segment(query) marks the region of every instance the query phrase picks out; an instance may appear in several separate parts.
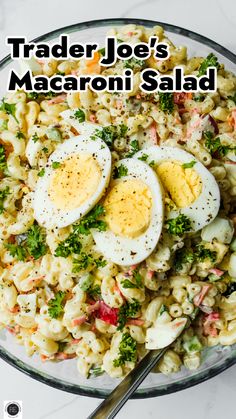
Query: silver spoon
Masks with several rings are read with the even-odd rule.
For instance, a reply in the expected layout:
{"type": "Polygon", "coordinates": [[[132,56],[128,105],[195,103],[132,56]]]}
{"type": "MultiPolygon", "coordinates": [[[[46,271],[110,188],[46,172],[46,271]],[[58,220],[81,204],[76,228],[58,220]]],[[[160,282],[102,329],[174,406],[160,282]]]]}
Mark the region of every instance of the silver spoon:
{"type": "Polygon", "coordinates": [[[149,351],[143,359],[139,363],[122,381],[110,394],[93,412],[87,419],[111,419],[115,417],[122,407],[143,381],[149,373],[166,352],[170,345],[160,350],[155,350],[149,351]]]}

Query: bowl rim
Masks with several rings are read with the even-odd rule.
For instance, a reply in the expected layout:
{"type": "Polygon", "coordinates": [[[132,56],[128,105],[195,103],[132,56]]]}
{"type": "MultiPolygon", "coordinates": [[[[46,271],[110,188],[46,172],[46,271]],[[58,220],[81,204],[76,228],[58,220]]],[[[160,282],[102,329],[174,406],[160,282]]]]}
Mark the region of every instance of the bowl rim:
{"type": "MultiPolygon", "coordinates": [[[[82,22],[57,29],[35,38],[31,42],[40,42],[52,39],[58,36],[62,33],[72,33],[76,31],[104,26],[112,26],[116,24],[120,25],[133,24],[149,27],[159,25],[169,32],[184,36],[208,46],[218,52],[234,64],[236,64],[236,55],[221,45],[205,36],[199,34],[190,30],[171,24],[154,20],[134,18],[109,18],[105,19],[93,20],[82,22]]],[[[67,392],[84,396],[93,397],[102,399],[107,397],[110,392],[106,390],[87,387],[82,387],[78,385],[69,383],[60,379],[56,379],[50,375],[44,372],[40,372],[35,368],[30,366],[7,351],[0,345],[0,358],[10,365],[32,378],[38,381],[57,389],[67,392]]],[[[232,355],[221,364],[210,367],[202,371],[197,372],[192,376],[188,376],[182,379],[179,383],[163,384],[158,388],[142,389],[135,392],[131,398],[136,399],[141,399],[160,396],[186,389],[212,378],[232,366],[236,363],[236,353],[232,355]]],[[[12,60],[9,54],[0,61],[0,70],[10,64],[12,60]]]]}

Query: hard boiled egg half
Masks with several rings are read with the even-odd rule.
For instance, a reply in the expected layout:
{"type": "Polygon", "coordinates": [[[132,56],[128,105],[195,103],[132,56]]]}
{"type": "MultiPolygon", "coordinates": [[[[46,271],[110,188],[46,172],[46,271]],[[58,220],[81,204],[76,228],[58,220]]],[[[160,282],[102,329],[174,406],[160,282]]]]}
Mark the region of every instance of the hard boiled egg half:
{"type": "Polygon", "coordinates": [[[105,220],[107,224],[107,231],[100,232],[96,230],[92,231],[93,237],[96,243],[98,250],[109,260],[117,264],[126,266],[139,263],[147,258],[153,251],[157,243],[161,233],[163,221],[163,195],[161,186],[155,172],[145,163],[136,159],[122,159],[116,165],[116,171],[124,174],[120,178],[112,180],[103,203],[105,210],[105,220]]]}
{"type": "Polygon", "coordinates": [[[137,152],[134,157],[139,160],[144,160],[148,163],[151,163],[159,178],[165,190],[167,207],[167,219],[175,218],[180,214],[184,214],[190,218],[192,225],[192,231],[198,231],[211,222],[217,216],[220,205],[220,193],[218,185],[214,177],[194,156],[179,148],[173,147],[162,147],[154,146],[147,149],[137,152]]]}
{"type": "Polygon", "coordinates": [[[56,150],[52,153],[45,168],[45,172],[44,176],[39,178],[35,192],[34,205],[34,215],[38,223],[49,229],[56,226],[60,228],[67,226],[78,220],[90,210],[102,197],[109,183],[111,171],[111,154],[109,149],[105,143],[100,139],[92,140],[87,135],[81,135],[72,138],[59,145],[56,150]]]}

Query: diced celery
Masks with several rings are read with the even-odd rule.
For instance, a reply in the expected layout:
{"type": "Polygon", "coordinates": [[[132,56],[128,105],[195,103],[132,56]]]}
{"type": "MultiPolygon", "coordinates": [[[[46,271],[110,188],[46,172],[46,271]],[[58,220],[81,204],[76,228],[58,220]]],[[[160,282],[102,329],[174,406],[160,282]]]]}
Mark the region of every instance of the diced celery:
{"type": "Polygon", "coordinates": [[[62,138],[62,136],[59,130],[55,128],[48,128],[46,132],[46,134],[49,140],[55,141],[57,142],[61,142],[62,138]]]}
{"type": "Polygon", "coordinates": [[[93,279],[92,275],[88,273],[88,274],[83,275],[80,279],[79,284],[80,288],[84,291],[86,291],[90,288],[93,283],[93,279]]]}
{"type": "Polygon", "coordinates": [[[183,344],[183,347],[187,353],[200,352],[202,349],[202,345],[197,336],[193,336],[192,338],[183,344]]]}

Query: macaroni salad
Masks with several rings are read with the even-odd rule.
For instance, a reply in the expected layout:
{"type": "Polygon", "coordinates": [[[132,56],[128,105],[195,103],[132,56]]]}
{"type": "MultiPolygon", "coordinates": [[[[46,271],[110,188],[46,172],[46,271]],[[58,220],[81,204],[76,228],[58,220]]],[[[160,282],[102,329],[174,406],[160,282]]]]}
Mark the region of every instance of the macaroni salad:
{"type": "Polygon", "coordinates": [[[188,58],[186,47],[173,45],[159,25],[150,29],[139,26],[129,25],[110,31],[109,35],[115,35],[119,40],[131,42],[148,41],[149,36],[154,35],[170,45],[170,57],[162,62],[150,57],[146,62],[133,59],[118,62],[112,67],[100,67],[99,60],[105,50],[96,51],[92,60],[68,61],[47,60],[34,63],[33,73],[51,76],[55,74],[122,74],[125,67],[134,70],[134,88],[128,93],[71,92],[67,94],[14,92],[6,95],[0,106],[0,326],[15,336],[16,342],[23,345],[29,357],[38,352],[43,362],[76,358],[78,372],[86,377],[97,376],[105,372],[114,378],[126,375],[150,349],[160,348],[174,342],[155,370],[166,374],[177,372],[182,365],[191,370],[197,369],[201,362],[201,351],[207,346],[236,344],[236,241],[234,237],[236,192],[236,77],[221,65],[215,56],[188,58]],[[139,90],[141,68],[151,67],[169,75],[176,66],[181,66],[186,74],[203,75],[209,66],[216,67],[218,87],[216,93],[158,93],[146,94],[139,90]]]}

